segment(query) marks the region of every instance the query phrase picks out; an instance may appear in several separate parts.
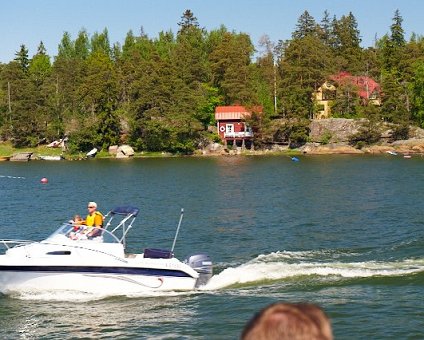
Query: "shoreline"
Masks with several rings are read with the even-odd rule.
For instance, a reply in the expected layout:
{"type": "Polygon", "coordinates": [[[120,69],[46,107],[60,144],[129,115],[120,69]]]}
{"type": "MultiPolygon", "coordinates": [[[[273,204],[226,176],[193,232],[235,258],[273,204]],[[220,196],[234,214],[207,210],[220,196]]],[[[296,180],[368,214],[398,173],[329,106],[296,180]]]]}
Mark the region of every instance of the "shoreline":
{"type": "MultiPolygon", "coordinates": [[[[414,155],[424,155],[424,139],[408,139],[410,140],[399,141],[389,144],[388,143],[377,145],[367,146],[360,149],[355,148],[344,143],[330,143],[325,145],[318,143],[308,143],[296,149],[289,149],[288,146],[274,146],[269,148],[257,150],[241,150],[240,148],[233,150],[223,149],[222,147],[217,150],[196,150],[192,155],[174,154],[163,152],[145,152],[135,153],[132,157],[117,158],[116,155],[106,152],[102,152],[96,155],[95,159],[120,159],[143,158],[159,158],[182,157],[222,157],[245,156],[263,156],[272,155],[293,157],[291,156],[308,155],[383,155],[383,154],[404,156],[408,157],[414,155]]],[[[27,148],[22,150],[14,149],[13,155],[21,153],[31,153],[31,157],[27,160],[42,160],[40,155],[52,155],[57,156],[59,150],[50,150],[54,152],[50,152],[44,148],[27,148]]],[[[93,159],[81,154],[65,156],[60,160],[65,160],[72,161],[93,159]]],[[[9,161],[11,156],[0,155],[0,160],[5,161],[9,161]]]]}

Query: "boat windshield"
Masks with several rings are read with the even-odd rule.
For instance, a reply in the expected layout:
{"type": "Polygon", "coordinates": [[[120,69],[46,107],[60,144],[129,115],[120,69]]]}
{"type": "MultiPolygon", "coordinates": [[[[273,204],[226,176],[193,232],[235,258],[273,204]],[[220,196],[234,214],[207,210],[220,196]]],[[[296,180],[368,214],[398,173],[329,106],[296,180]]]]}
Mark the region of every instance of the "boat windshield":
{"type": "Polygon", "coordinates": [[[84,240],[89,240],[106,243],[121,243],[115,235],[108,231],[102,228],[92,227],[88,227],[84,225],[76,225],[69,223],[65,223],[58,228],[54,233],[49,236],[46,240],[56,239],[59,235],[66,236],[68,239],[77,241],[84,240]]]}

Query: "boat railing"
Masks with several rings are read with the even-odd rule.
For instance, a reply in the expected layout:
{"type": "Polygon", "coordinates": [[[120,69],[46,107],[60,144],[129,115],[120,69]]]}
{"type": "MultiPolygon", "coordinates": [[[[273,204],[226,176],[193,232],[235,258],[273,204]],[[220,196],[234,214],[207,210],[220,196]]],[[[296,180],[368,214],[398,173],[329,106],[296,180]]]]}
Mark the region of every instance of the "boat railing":
{"type": "Polygon", "coordinates": [[[65,223],[46,239],[46,241],[56,239],[58,235],[63,235],[72,240],[85,240],[83,239],[100,241],[103,243],[121,243],[119,239],[115,235],[109,231],[103,228],[93,227],[88,227],[84,225],[78,225],[70,223],[65,223]]]}
{"type": "Polygon", "coordinates": [[[138,208],[131,206],[121,206],[115,208],[108,212],[105,216],[105,220],[108,220],[105,225],[104,229],[108,230],[113,235],[126,247],[126,236],[129,231],[133,226],[133,224],[139,212],[138,208]]]}

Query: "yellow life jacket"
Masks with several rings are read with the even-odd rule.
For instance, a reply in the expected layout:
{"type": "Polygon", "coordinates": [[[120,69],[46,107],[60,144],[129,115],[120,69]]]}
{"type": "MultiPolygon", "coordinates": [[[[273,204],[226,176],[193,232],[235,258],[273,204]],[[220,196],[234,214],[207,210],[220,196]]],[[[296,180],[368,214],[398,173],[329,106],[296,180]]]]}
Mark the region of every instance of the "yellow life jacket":
{"type": "Polygon", "coordinates": [[[87,215],[86,220],[86,226],[91,227],[95,226],[99,227],[102,227],[104,218],[102,214],[100,212],[96,211],[91,215],[87,215]]]}

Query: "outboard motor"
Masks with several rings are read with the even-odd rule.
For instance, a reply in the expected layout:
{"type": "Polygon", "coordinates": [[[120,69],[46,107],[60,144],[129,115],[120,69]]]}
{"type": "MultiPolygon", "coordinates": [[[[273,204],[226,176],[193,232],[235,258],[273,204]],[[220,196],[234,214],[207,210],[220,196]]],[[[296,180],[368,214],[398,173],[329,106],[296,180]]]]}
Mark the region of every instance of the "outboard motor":
{"type": "Polygon", "coordinates": [[[200,254],[195,254],[190,256],[186,258],[184,262],[187,264],[197,272],[200,274],[197,280],[195,287],[197,288],[201,286],[206,285],[212,276],[213,267],[212,265],[212,261],[209,255],[202,253],[200,254]]]}

